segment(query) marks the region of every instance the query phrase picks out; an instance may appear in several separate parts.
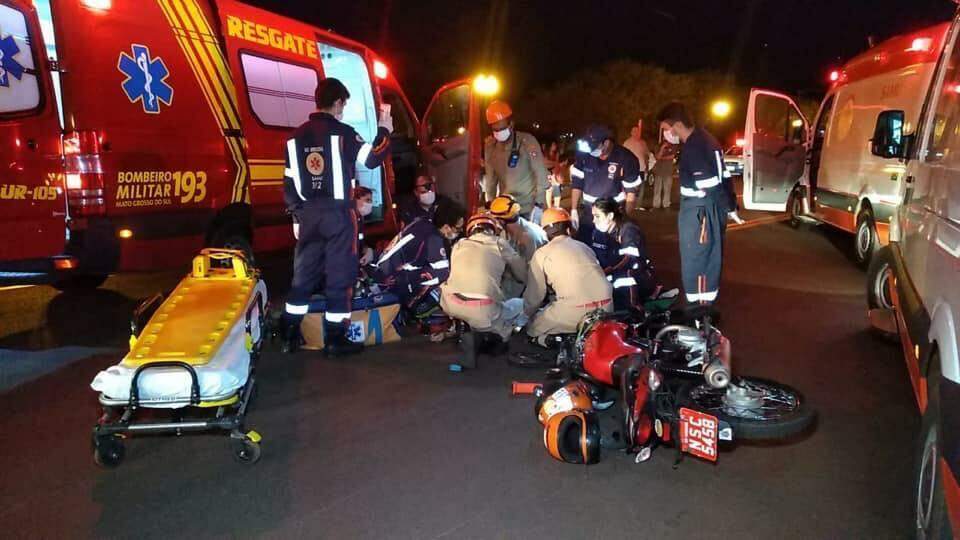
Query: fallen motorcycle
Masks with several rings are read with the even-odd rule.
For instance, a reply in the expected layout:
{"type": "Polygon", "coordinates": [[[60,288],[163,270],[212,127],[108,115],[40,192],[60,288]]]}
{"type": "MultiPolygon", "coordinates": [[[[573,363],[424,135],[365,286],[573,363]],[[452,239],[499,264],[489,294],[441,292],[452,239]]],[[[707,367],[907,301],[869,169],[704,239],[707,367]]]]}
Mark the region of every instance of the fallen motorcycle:
{"type": "Polygon", "coordinates": [[[810,428],[817,415],[798,391],[786,385],[766,379],[733,375],[730,342],[711,322],[715,315],[704,309],[654,313],[639,320],[599,311],[586,315],[575,334],[563,337],[556,366],[536,389],[536,414],[545,427],[544,441],[550,454],[559,460],[574,463],[593,463],[599,460],[600,448],[618,448],[636,454],[636,462],[646,461],[657,446],[670,445],[678,449],[678,463],[684,452],[711,461],[717,461],[720,440],[785,440],[810,428]],[[616,416],[612,426],[609,420],[611,412],[616,416]],[[601,430],[604,417],[609,418],[601,430]]]}

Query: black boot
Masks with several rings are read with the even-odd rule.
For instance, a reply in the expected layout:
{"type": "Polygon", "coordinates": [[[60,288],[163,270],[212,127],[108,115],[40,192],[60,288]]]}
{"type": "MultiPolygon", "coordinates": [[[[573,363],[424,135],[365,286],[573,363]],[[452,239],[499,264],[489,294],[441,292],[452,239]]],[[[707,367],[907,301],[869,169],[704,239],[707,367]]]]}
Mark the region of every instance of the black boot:
{"type": "Polygon", "coordinates": [[[303,339],[300,328],[302,317],[285,313],[282,319],[281,337],[281,344],[280,349],[283,354],[292,354],[298,352],[303,343],[303,339]]]}
{"type": "Polygon", "coordinates": [[[346,326],[342,323],[333,323],[329,321],[324,321],[324,347],[323,351],[326,356],[333,357],[345,356],[359,353],[363,351],[363,344],[350,341],[346,335],[346,326]]]}
{"type": "Polygon", "coordinates": [[[468,328],[461,332],[459,343],[462,355],[462,359],[459,363],[463,368],[473,369],[477,367],[477,361],[478,345],[476,342],[476,334],[468,328]]]}

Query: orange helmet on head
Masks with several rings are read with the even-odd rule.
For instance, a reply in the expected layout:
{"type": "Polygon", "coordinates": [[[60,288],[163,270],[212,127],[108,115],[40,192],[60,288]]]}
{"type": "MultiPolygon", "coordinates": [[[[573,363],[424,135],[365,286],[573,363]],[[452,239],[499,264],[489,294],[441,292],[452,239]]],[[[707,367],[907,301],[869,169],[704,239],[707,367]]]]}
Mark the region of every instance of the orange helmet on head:
{"type": "Polygon", "coordinates": [[[499,221],[486,212],[482,212],[471,216],[466,225],[465,230],[468,237],[479,230],[486,230],[496,235],[500,234],[502,231],[502,226],[499,221]]]}
{"type": "Polygon", "coordinates": [[[500,121],[511,118],[513,113],[509,105],[505,102],[498,100],[494,101],[487,107],[485,115],[488,124],[494,124],[500,121]]]}
{"type": "Polygon", "coordinates": [[[541,227],[545,228],[549,226],[564,222],[571,222],[571,216],[565,209],[559,208],[549,208],[544,211],[541,218],[541,227]]]}
{"type": "Polygon", "coordinates": [[[498,196],[491,201],[489,206],[490,214],[494,217],[509,223],[517,220],[520,213],[520,205],[513,196],[508,194],[498,196]]]}

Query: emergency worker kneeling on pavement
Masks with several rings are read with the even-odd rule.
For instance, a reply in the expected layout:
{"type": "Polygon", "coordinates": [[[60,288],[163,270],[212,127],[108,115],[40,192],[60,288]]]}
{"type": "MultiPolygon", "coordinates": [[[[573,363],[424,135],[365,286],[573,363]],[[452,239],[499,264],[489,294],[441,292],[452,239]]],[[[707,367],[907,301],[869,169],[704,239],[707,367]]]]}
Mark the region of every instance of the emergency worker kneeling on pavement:
{"type": "Polygon", "coordinates": [[[574,332],[584,315],[599,308],[608,311],[612,311],[612,289],[591,248],[571,237],[572,225],[569,214],[563,209],[552,208],[545,211],[542,223],[550,242],[535,253],[528,270],[527,287],[523,297],[525,314],[531,319],[527,326],[527,334],[544,346],[549,335],[574,332]],[[540,307],[547,296],[548,288],[552,290],[556,298],[541,310],[540,307]]]}
{"type": "Polygon", "coordinates": [[[378,132],[373,143],[366,143],[354,129],[341,121],[346,103],[350,95],[343,83],[334,78],[326,78],[318,84],[315,95],[318,112],[311,114],[309,120],[297,129],[286,143],[285,153],[284,192],[287,207],[298,227],[293,279],[285,307],[283,338],[283,351],[294,352],[299,346],[301,338],[299,328],[303,317],[308,311],[309,298],[320,283],[324,283],[327,309],[325,316],[325,353],[331,356],[361,352],[363,346],[349,341],[345,334],[350,320],[352,289],[358,277],[357,222],[355,203],[351,195],[357,162],[371,169],[380,166],[388,154],[392,120],[389,114],[381,114],[378,132]]]}
{"type": "Polygon", "coordinates": [[[638,225],[626,219],[618,203],[614,199],[605,198],[597,200],[593,207],[593,229],[590,245],[613,288],[614,309],[618,311],[627,310],[642,310],[644,302],[659,292],[660,288],[655,275],[653,265],[648,256],[644,235],[638,225]]]}
{"type": "Polygon", "coordinates": [[[522,284],[526,279],[527,268],[525,262],[501,235],[502,230],[498,221],[486,214],[477,214],[468,221],[466,229],[468,235],[453,246],[450,259],[451,269],[447,282],[442,285],[441,306],[447,315],[465,322],[476,332],[496,334],[504,344],[508,340],[517,319],[523,312],[523,301],[518,298],[506,300],[500,284],[507,273],[522,284]]]}
{"type": "Polygon", "coordinates": [[[535,251],[547,243],[547,237],[542,227],[533,222],[522,217],[520,204],[511,195],[501,195],[492,200],[489,207],[490,215],[500,221],[503,226],[512,247],[528,263],[533,257],[535,251]]]}
{"type": "Polygon", "coordinates": [[[582,140],[578,142],[578,151],[574,164],[570,167],[571,181],[571,214],[575,229],[580,227],[581,219],[587,226],[592,220],[591,207],[599,198],[613,198],[617,203],[624,204],[628,214],[632,212],[636,204],[636,192],[644,180],[638,159],[631,151],[614,142],[612,132],[606,126],[594,125],[587,129],[582,140]]]}
{"type": "Polygon", "coordinates": [[[438,310],[440,299],[439,285],[446,281],[450,273],[449,247],[459,235],[464,221],[464,210],[452,200],[438,206],[433,223],[423,217],[417,218],[401,230],[387,246],[377,263],[373,273],[376,279],[387,286],[390,291],[398,297],[402,306],[415,317],[422,320],[438,310]]]}
{"type": "Polygon", "coordinates": [[[539,224],[539,215],[546,204],[547,191],[550,185],[540,146],[534,135],[514,130],[513,113],[507,102],[493,101],[486,110],[486,119],[493,133],[485,142],[484,155],[485,171],[483,185],[485,199],[488,203],[498,195],[511,195],[520,206],[520,213],[539,224]]]}

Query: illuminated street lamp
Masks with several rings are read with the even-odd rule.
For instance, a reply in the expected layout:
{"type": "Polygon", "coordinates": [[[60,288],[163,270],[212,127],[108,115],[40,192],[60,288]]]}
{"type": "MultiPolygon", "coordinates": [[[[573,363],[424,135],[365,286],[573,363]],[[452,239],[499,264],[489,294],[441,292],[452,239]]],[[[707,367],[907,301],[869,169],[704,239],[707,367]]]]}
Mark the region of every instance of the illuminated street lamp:
{"type": "Polygon", "coordinates": [[[716,100],[711,106],[711,112],[712,116],[716,118],[721,120],[727,118],[731,112],[732,108],[731,104],[725,100],[716,100]]]}
{"type": "Polygon", "coordinates": [[[476,76],[473,82],[473,88],[476,93],[483,96],[492,96],[497,94],[500,88],[500,84],[496,76],[481,73],[476,76]]]}

